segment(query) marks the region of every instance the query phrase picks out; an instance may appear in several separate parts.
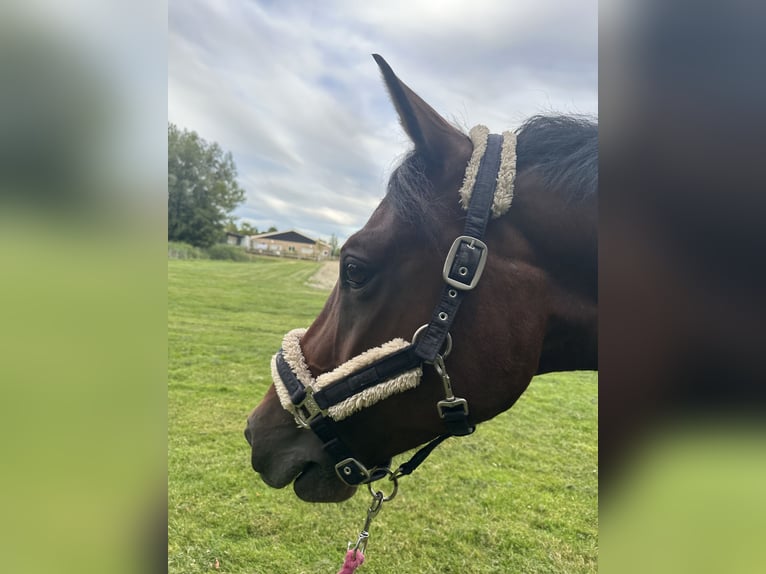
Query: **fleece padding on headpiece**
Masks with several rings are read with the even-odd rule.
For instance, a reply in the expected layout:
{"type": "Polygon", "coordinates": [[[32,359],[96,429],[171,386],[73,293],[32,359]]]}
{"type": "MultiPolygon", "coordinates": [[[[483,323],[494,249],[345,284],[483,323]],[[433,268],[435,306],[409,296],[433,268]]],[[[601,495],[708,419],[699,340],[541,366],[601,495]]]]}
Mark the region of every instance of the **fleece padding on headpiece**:
{"type": "MultiPolygon", "coordinates": [[[[503,134],[503,142],[501,152],[501,161],[497,179],[497,184],[492,205],[492,217],[496,218],[507,212],[512,204],[514,184],[516,172],[516,134],[506,130],[503,134]]],[[[478,125],[470,129],[469,136],[474,146],[473,152],[466,169],[463,184],[459,192],[461,206],[467,210],[479,170],[480,164],[486,150],[489,130],[486,126],[478,125]]]]}
{"type": "MultiPolygon", "coordinates": [[[[307,329],[294,329],[284,336],[282,345],[283,357],[300,382],[306,387],[311,387],[317,391],[376,361],[409,345],[404,339],[398,338],[366,351],[344,363],[332,371],[325,373],[314,379],[308,368],[300,346],[300,341],[307,329]]],[[[395,394],[414,388],[419,384],[423,369],[418,367],[372,387],[366,389],[328,408],[328,416],[337,422],[361,410],[395,394]]],[[[271,362],[272,376],[277,394],[282,405],[287,411],[295,414],[295,410],[287,390],[278,373],[275,356],[271,362]]]]}

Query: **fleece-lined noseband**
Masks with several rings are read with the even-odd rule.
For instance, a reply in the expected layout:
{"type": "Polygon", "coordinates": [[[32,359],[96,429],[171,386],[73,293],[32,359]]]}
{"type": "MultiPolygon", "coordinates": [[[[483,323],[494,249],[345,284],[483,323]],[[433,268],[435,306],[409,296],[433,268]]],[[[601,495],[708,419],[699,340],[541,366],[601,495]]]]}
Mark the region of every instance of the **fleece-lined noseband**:
{"type": "Polygon", "coordinates": [[[313,379],[299,344],[306,329],[297,329],[285,334],[281,350],[272,358],[272,376],[281,405],[293,415],[300,426],[313,430],[323,443],[323,447],[336,463],[336,472],[342,481],[352,486],[370,482],[391,474],[388,463],[378,465],[369,470],[356,458],[337,432],[335,423],[394,394],[414,388],[419,384],[424,364],[432,364],[442,379],[446,397],[436,404],[447,431],[426,445],[396,471],[397,477],[411,473],[437,445],[450,436],[462,436],[472,433],[475,427],[470,421],[467,400],[454,396],[444,362],[452,344],[449,330],[465,294],[476,286],[484,269],[488,251],[482,240],[490,215],[497,218],[508,210],[512,202],[516,160],[516,135],[509,131],[502,135],[490,134],[486,126],[476,126],[468,133],[474,146],[460,191],[460,203],[467,212],[463,234],[455,239],[444,263],[443,272],[444,285],[441,296],[428,324],[420,328],[411,342],[395,339],[352,358],[332,371],[313,379]]]}

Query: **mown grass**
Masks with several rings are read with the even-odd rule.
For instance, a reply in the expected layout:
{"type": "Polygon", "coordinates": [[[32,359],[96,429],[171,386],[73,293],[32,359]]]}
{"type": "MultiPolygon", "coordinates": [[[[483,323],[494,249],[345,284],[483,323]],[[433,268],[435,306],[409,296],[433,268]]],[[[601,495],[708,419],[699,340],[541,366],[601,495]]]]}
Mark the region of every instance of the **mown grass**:
{"type": "MultiPolygon", "coordinates": [[[[264,259],[252,263],[168,260],[169,414],[168,458],[169,474],[169,573],[224,572],[279,574],[338,572],[348,541],[357,538],[369,500],[365,491],[345,503],[313,505],[299,501],[290,488],[270,490],[249,467],[249,448],[242,435],[247,415],[269,386],[269,360],[287,329],[311,324],[328,293],[305,285],[319,265],[311,261],[264,259]]],[[[554,374],[536,378],[520,401],[509,411],[480,426],[474,435],[445,442],[415,474],[403,480],[398,498],[386,505],[373,524],[365,563],[359,573],[579,573],[597,571],[597,374],[583,372],[554,374]]]]}

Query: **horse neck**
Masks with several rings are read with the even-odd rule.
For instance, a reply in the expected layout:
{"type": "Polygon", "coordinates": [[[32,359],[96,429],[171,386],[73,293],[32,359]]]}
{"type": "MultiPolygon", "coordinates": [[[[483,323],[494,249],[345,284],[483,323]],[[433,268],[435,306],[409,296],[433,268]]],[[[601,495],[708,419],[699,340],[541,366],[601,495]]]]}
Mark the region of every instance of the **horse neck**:
{"type": "Polygon", "coordinates": [[[530,187],[520,189],[510,213],[509,226],[515,229],[526,244],[524,257],[545,274],[546,304],[542,311],[546,316],[546,324],[537,373],[574,370],[597,370],[597,305],[598,301],[597,272],[597,196],[575,202],[567,201],[566,195],[549,193],[530,187]]]}

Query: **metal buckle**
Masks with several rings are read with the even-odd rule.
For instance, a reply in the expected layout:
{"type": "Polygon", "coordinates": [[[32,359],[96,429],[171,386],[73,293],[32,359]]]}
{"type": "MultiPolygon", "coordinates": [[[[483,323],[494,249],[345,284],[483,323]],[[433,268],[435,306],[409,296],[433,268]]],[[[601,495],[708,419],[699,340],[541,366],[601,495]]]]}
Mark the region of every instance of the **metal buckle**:
{"type": "Polygon", "coordinates": [[[354,458],[348,458],[338,462],[335,466],[335,471],[339,478],[345,483],[350,486],[356,486],[370,480],[370,472],[364,465],[354,458]],[[356,469],[361,476],[365,477],[360,482],[349,482],[350,477],[355,474],[353,469],[356,469]]]}
{"type": "MultiPolygon", "coordinates": [[[[452,245],[444,263],[442,276],[445,282],[449,285],[457,289],[465,291],[473,289],[479,281],[485,266],[488,252],[486,244],[477,238],[463,235],[456,238],[452,245]],[[470,283],[464,283],[449,276],[452,269],[457,252],[462,244],[466,244],[471,249],[477,248],[481,250],[480,258],[473,277],[470,283]]],[[[468,271],[466,267],[460,269],[466,269],[466,276],[468,271]]]]}
{"type": "Polygon", "coordinates": [[[451,410],[458,406],[462,407],[463,413],[466,417],[468,415],[469,411],[467,400],[463,398],[455,397],[450,398],[452,399],[441,400],[437,402],[437,408],[440,418],[444,419],[446,416],[445,409],[449,408],[451,410]]]}
{"type": "Polygon", "coordinates": [[[298,424],[304,428],[310,428],[310,423],[319,416],[326,414],[319,406],[313,397],[314,387],[307,386],[305,389],[305,398],[298,404],[294,405],[294,416],[298,424]]]}

